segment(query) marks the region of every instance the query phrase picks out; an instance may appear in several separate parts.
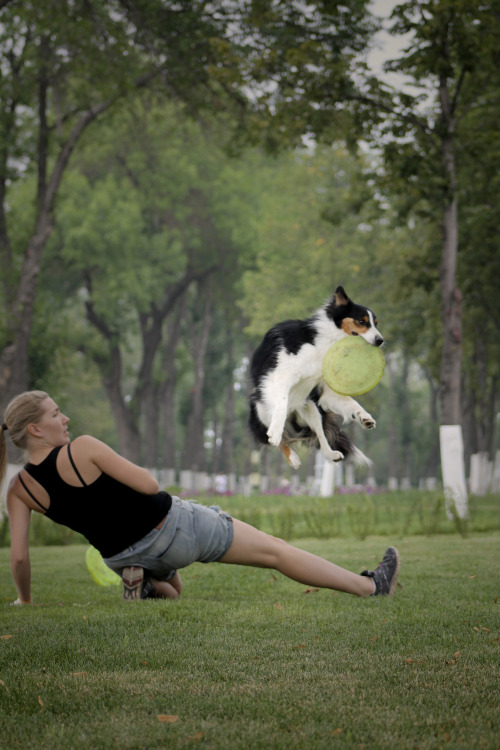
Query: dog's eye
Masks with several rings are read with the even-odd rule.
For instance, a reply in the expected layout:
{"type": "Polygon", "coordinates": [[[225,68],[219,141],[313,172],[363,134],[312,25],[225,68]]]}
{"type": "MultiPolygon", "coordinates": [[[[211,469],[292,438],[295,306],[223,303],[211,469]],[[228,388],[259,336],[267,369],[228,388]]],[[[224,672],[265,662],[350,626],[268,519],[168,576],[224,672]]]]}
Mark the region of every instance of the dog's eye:
{"type": "Polygon", "coordinates": [[[358,320],[357,323],[358,325],[366,327],[368,326],[367,322],[363,320],[358,320]]]}

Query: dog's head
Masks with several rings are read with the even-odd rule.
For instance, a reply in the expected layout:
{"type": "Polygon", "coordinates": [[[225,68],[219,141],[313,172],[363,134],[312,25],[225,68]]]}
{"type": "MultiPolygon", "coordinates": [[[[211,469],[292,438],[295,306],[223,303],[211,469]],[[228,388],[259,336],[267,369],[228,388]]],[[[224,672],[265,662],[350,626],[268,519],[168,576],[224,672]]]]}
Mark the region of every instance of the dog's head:
{"type": "Polygon", "coordinates": [[[377,329],[377,319],[373,311],[368,308],[353,302],[347,295],[343,287],[338,286],[333,296],[326,306],[326,310],[327,314],[346,335],[361,336],[370,344],[376,346],[381,346],[384,341],[383,337],[377,329]]]}

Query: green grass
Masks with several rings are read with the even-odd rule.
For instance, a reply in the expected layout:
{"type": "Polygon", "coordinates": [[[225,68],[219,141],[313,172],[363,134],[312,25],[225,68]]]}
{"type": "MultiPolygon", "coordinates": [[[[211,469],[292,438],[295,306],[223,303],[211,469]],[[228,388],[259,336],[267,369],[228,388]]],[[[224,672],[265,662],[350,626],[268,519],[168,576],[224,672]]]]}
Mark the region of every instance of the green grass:
{"type": "Polygon", "coordinates": [[[375,565],[388,541],[396,541],[402,557],[401,587],[394,598],[360,599],[327,591],[312,591],[269,571],[222,565],[194,565],[183,572],[184,592],[178,601],[122,604],[120,587],[100,588],[90,578],[84,564],[85,546],[39,547],[32,550],[33,585],[36,607],[8,607],[15,594],[8,567],[8,549],[0,549],[0,636],[0,661],[0,743],[3,748],[95,748],[212,748],[216,750],[262,748],[498,748],[500,732],[499,671],[500,641],[499,575],[500,532],[465,537],[449,534],[428,537],[304,540],[298,545],[356,571],[375,565]],[[179,717],[172,723],[161,722],[158,716],[179,717]]]}

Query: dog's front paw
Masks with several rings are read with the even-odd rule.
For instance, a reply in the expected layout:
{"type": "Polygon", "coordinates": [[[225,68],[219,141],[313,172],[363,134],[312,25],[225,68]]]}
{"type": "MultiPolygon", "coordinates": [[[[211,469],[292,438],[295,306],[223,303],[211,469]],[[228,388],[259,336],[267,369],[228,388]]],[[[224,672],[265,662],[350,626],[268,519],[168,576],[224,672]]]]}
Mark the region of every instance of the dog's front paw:
{"type": "Polygon", "coordinates": [[[268,439],[269,444],[278,447],[280,446],[282,437],[282,430],[279,431],[270,427],[267,433],[268,439]]]}
{"type": "Polygon", "coordinates": [[[376,426],[376,422],[370,414],[366,412],[362,411],[363,412],[357,412],[352,415],[353,419],[358,422],[363,428],[368,429],[374,429],[376,426]]]}

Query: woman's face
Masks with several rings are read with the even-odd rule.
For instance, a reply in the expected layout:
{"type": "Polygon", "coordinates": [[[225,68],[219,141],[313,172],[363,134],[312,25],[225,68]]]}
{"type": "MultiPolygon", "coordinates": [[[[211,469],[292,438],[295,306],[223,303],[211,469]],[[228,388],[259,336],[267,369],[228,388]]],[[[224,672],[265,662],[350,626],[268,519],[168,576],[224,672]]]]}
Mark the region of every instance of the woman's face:
{"type": "Polygon", "coordinates": [[[35,426],[38,430],[37,436],[42,438],[46,444],[56,447],[70,442],[69,433],[67,427],[70,419],[62,413],[57,405],[52,398],[48,397],[41,404],[43,411],[42,417],[35,426]]]}

